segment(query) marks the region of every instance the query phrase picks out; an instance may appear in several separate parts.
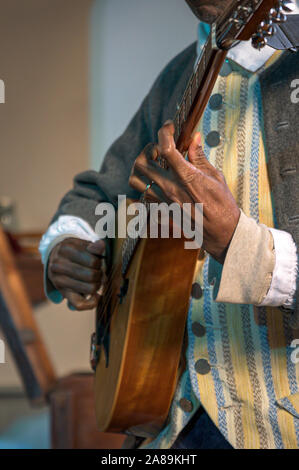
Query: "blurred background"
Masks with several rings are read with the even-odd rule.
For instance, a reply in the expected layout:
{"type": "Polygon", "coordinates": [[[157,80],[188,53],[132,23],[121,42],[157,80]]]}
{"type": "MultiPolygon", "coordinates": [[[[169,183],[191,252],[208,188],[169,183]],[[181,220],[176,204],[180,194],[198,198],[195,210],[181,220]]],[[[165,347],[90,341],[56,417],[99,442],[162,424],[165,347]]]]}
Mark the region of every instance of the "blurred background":
{"type": "MultiPolygon", "coordinates": [[[[0,78],[5,84],[5,103],[0,105],[0,226],[9,236],[0,251],[0,264],[9,252],[21,281],[33,314],[41,333],[44,347],[55,370],[55,381],[74,372],[90,372],[89,359],[90,336],[94,326],[94,312],[70,312],[65,304],[53,305],[44,298],[42,290],[42,270],[37,251],[39,237],[45,230],[62,196],[71,187],[73,175],[88,168],[98,169],[108,147],[123,131],[156,77],[166,63],[185,47],[196,40],[197,21],[183,0],[0,0],[0,78]]],[[[32,407],[27,400],[23,384],[0,321],[0,338],[5,344],[5,363],[0,365],[0,448],[51,448],[50,426],[51,416],[50,404],[32,407]]],[[[16,293],[3,285],[10,277],[3,275],[0,292],[12,295],[6,314],[15,310],[16,293]]],[[[27,330],[22,329],[22,338],[29,347],[33,340],[27,330]]],[[[22,315],[22,302],[17,302],[21,311],[15,311],[15,319],[22,315]]]]}

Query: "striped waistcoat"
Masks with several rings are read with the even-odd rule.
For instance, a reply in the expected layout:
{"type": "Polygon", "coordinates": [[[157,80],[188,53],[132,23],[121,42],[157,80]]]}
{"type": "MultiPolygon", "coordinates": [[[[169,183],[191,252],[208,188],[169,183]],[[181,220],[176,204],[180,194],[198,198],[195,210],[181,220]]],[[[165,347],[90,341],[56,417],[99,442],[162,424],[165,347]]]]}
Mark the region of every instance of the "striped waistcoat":
{"type": "MultiPolygon", "coordinates": [[[[202,297],[191,300],[187,324],[188,344],[186,355],[187,367],[179,382],[166,426],[158,436],[144,448],[169,448],[201,404],[228,441],[236,448],[299,448],[299,366],[294,355],[293,340],[299,337],[299,331],[294,329],[289,315],[276,308],[256,308],[250,305],[239,305],[215,303],[212,294],[213,289],[211,271],[209,276],[209,258],[199,261],[194,280],[202,286],[202,297]],[[188,412],[182,404],[188,400],[188,412]]],[[[205,143],[204,150],[209,161],[223,172],[227,182],[238,204],[245,214],[270,227],[274,226],[274,209],[271,195],[279,199],[289,190],[283,175],[294,177],[294,156],[282,162],[284,173],[275,160],[267,165],[267,153],[271,154],[272,159],[286,142],[282,143],[272,127],[264,127],[263,117],[273,123],[272,113],[277,113],[277,105],[269,104],[269,90],[278,90],[279,80],[273,84],[273,76],[268,72],[275,70],[277,64],[282,62],[277,52],[259,73],[251,74],[232,62],[233,73],[225,77],[219,76],[213,92],[222,95],[224,104],[220,110],[213,110],[208,106],[198,127],[204,139],[213,131],[220,132],[221,144],[214,148],[205,143]],[[263,88],[264,110],[262,104],[261,82],[263,88]],[[272,185],[272,195],[268,176],[270,172],[272,185]]],[[[296,239],[293,220],[282,200],[275,204],[275,214],[280,223],[278,227],[290,231],[296,239]]],[[[288,119],[277,115],[278,123],[288,119]]],[[[289,54],[284,54],[283,60],[289,61],[289,54]]]]}

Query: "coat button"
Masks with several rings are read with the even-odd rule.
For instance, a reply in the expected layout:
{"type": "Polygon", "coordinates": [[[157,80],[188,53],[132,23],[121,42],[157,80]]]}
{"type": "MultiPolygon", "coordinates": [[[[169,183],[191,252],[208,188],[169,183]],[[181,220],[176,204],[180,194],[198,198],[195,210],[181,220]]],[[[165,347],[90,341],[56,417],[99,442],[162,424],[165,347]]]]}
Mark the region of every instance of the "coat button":
{"type": "Polygon", "coordinates": [[[191,401],[185,398],[181,398],[179,402],[179,404],[181,408],[183,411],[188,413],[192,412],[193,408],[193,405],[191,401]]]}
{"type": "Polygon", "coordinates": [[[202,297],[203,293],[202,289],[199,283],[194,283],[192,286],[191,294],[192,298],[196,299],[200,299],[202,297]]]}
{"type": "Polygon", "coordinates": [[[225,61],[220,71],[220,76],[225,77],[226,77],[231,74],[232,70],[232,67],[228,61],[225,61]]]}
{"type": "Polygon", "coordinates": [[[192,325],[192,331],[195,336],[199,337],[203,337],[206,333],[206,328],[198,322],[194,322],[192,325]]]}
{"type": "Polygon", "coordinates": [[[209,101],[209,107],[213,110],[219,110],[222,108],[223,104],[223,98],[221,94],[217,93],[212,95],[209,101]]]}
{"type": "Polygon", "coordinates": [[[209,147],[216,147],[220,144],[221,140],[221,137],[218,131],[211,131],[206,137],[206,142],[209,147]]]}
{"type": "Polygon", "coordinates": [[[195,364],[195,369],[197,373],[201,375],[205,375],[209,373],[211,369],[210,365],[206,359],[199,359],[195,364]]]}

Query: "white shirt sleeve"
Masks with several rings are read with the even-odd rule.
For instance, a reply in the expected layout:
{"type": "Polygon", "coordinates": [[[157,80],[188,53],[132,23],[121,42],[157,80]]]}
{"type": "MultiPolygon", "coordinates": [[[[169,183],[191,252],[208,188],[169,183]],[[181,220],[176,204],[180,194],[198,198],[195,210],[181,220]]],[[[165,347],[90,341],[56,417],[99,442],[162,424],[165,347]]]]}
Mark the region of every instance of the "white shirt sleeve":
{"type": "Polygon", "coordinates": [[[78,238],[92,242],[98,241],[99,237],[90,226],[88,223],[79,217],[64,215],[58,218],[54,223],[50,225],[48,229],[43,236],[39,245],[39,249],[43,263],[45,267],[44,272],[44,286],[47,297],[54,303],[60,303],[63,299],[63,297],[59,291],[51,289],[47,276],[47,266],[49,255],[56,244],[67,238],[78,238]]]}
{"type": "Polygon", "coordinates": [[[273,272],[271,284],[268,293],[260,305],[261,306],[281,306],[290,309],[294,306],[298,271],[298,258],[296,245],[291,235],[287,232],[275,229],[269,228],[272,234],[274,240],[275,258],[275,267],[273,272]]]}
{"type": "MultiPolygon", "coordinates": [[[[286,308],[290,308],[294,305],[296,290],[296,283],[298,272],[298,261],[296,245],[291,235],[287,232],[270,228],[274,240],[275,256],[275,266],[272,277],[271,285],[267,294],[260,306],[282,306],[286,308]]],[[[62,295],[57,291],[49,291],[49,284],[46,278],[46,267],[50,253],[54,246],[65,238],[75,237],[92,242],[94,242],[100,238],[86,221],[78,217],[64,215],[66,216],[60,216],[58,220],[52,224],[42,238],[39,247],[43,263],[45,266],[45,290],[48,297],[53,302],[58,303],[63,300],[62,295]]]]}

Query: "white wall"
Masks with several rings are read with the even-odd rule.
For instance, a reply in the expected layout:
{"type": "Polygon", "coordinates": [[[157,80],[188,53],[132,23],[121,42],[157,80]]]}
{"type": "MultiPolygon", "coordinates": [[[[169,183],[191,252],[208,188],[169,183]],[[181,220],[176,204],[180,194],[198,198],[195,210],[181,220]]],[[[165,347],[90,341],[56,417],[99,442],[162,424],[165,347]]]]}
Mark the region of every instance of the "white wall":
{"type": "Polygon", "coordinates": [[[188,45],[196,40],[197,32],[197,20],[183,0],[95,0],[92,11],[91,32],[91,164],[97,170],[105,152],[109,146],[123,131],[140,104],[158,74],[168,61],[188,45]]]}

